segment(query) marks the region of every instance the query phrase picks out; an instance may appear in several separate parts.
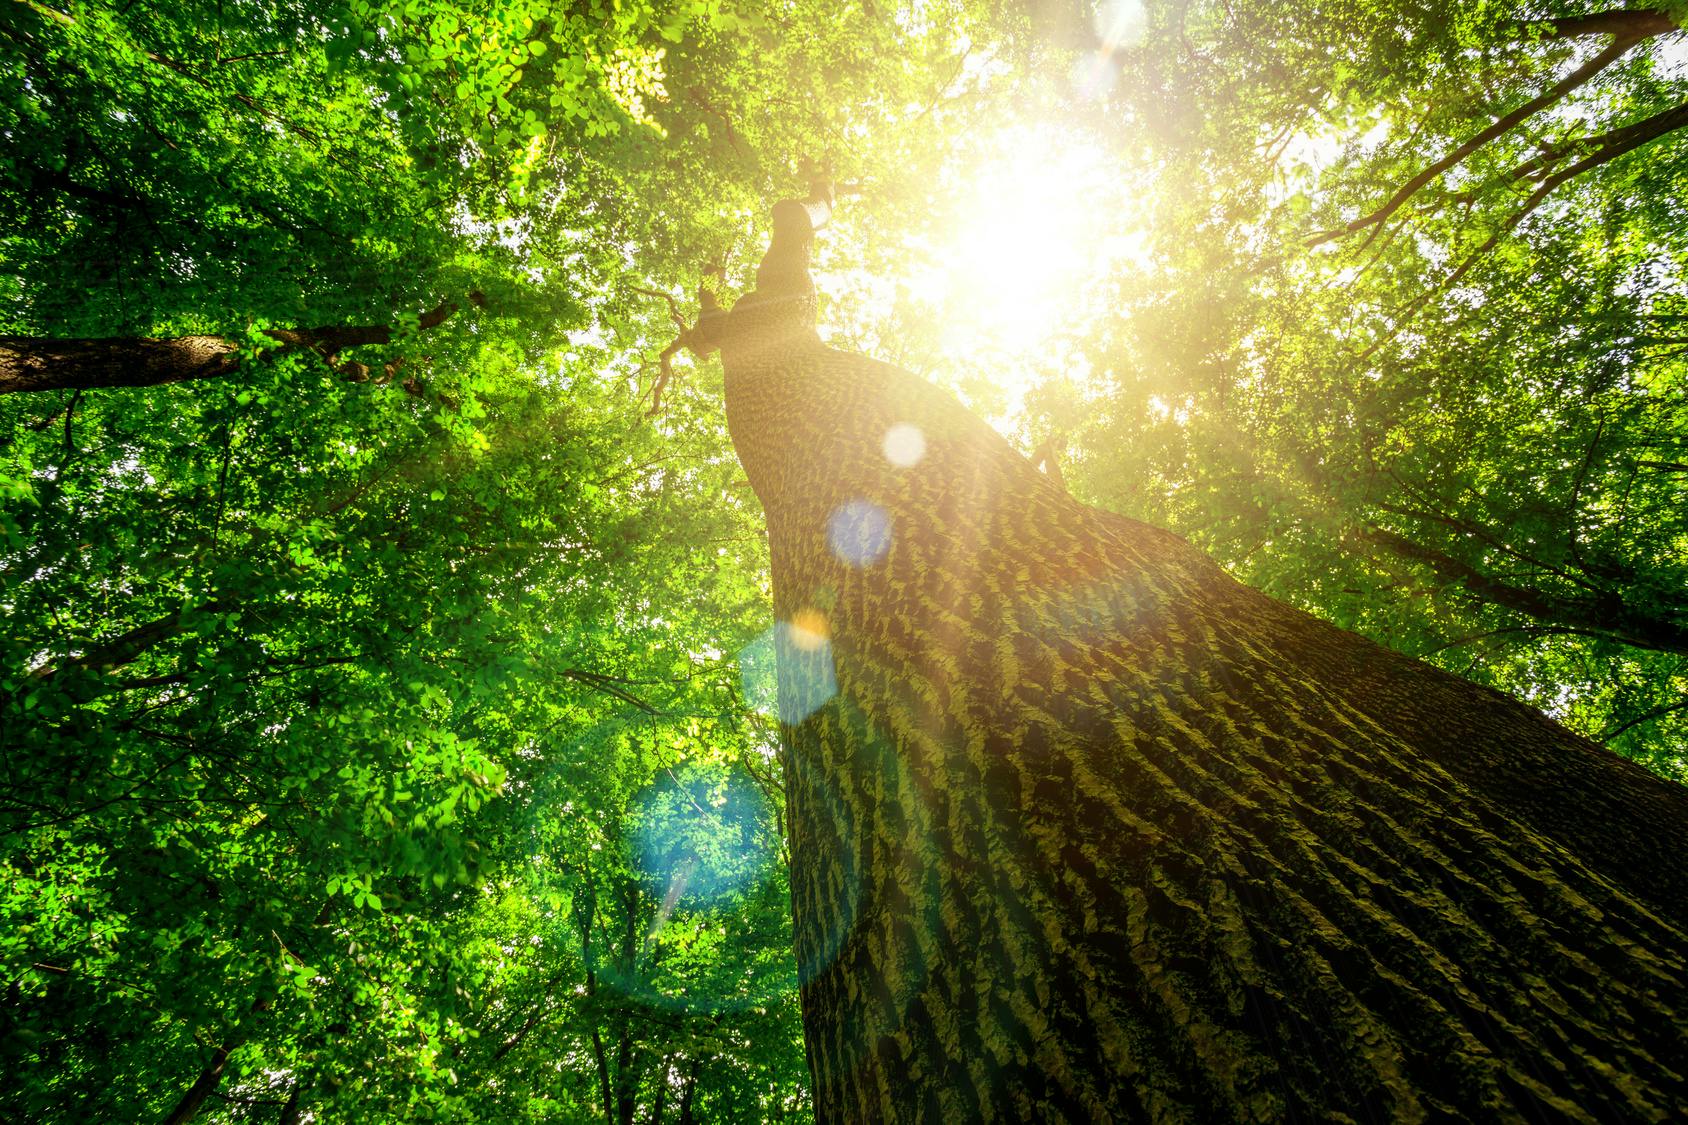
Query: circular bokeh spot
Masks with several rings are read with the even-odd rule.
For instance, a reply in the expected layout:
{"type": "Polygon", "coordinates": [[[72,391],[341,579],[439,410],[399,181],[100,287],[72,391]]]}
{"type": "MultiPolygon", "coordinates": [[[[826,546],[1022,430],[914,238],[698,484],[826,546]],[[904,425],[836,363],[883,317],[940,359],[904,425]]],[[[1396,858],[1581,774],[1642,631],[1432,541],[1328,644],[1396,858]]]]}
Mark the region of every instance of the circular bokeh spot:
{"type": "Polygon", "coordinates": [[[1097,36],[1108,54],[1120,48],[1136,48],[1144,42],[1148,28],[1148,18],[1143,0],[1106,0],[1097,6],[1094,15],[1094,25],[1097,36]]]}
{"type": "Polygon", "coordinates": [[[828,520],[828,542],[834,554],[843,561],[853,566],[866,566],[883,558],[891,546],[892,536],[890,517],[882,507],[864,499],[848,501],[835,510],[828,520]]]}
{"type": "Polygon", "coordinates": [[[1117,83],[1121,69],[1112,52],[1088,52],[1079,57],[1074,66],[1072,80],[1075,92],[1087,100],[1100,101],[1106,98],[1117,83]]]}
{"type": "Polygon", "coordinates": [[[792,644],[800,650],[806,652],[817,651],[829,642],[830,628],[826,616],[815,609],[808,608],[796,611],[790,622],[792,644]]]}
{"type": "Polygon", "coordinates": [[[777,852],[777,835],[766,797],[742,770],[711,762],[665,774],[638,796],[634,835],[635,853],[641,871],[663,888],[664,910],[699,909],[718,905],[769,877],[777,852]]]}
{"type": "Polygon", "coordinates": [[[916,465],[923,459],[926,451],[926,442],[922,431],[912,424],[899,423],[887,429],[882,442],[882,450],[887,460],[896,467],[907,468],[916,465]]]}
{"type": "Polygon", "coordinates": [[[775,628],[771,626],[738,651],[737,657],[740,673],[743,699],[749,708],[767,717],[774,717],[777,710],[777,685],[776,654],[774,640],[775,628]]]}
{"type": "MultiPolygon", "coordinates": [[[[588,946],[588,967],[597,970],[599,985],[643,1006],[698,1013],[747,1010],[791,994],[798,985],[793,971],[779,967],[790,957],[788,940],[751,920],[763,907],[780,866],[778,822],[770,800],[746,765],[695,759],[664,770],[632,801],[622,838],[640,878],[639,912],[635,920],[647,946],[659,943],[668,951],[663,959],[715,946],[731,948],[742,963],[723,962],[721,970],[665,980],[628,965],[612,953],[588,946]]],[[[628,904],[617,894],[598,898],[598,923],[620,930],[627,923],[628,904]]],[[[763,756],[764,766],[778,770],[770,754],[763,756]]]]}

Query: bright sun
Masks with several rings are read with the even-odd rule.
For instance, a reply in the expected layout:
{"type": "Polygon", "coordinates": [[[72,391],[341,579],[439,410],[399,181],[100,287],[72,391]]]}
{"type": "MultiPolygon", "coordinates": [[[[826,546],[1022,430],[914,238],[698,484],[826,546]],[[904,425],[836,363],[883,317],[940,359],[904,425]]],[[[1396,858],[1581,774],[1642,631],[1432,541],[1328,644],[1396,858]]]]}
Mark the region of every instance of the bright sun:
{"type": "Polygon", "coordinates": [[[941,344],[947,354],[993,364],[992,381],[1008,395],[1010,413],[1016,413],[1026,390],[1060,361],[1058,341],[1108,311],[1108,281],[1123,266],[1141,264],[1146,240],[1134,227],[1117,158],[1077,131],[1046,126],[1006,129],[982,146],[991,156],[957,173],[945,190],[949,202],[941,239],[929,247],[922,266],[909,279],[909,294],[933,311],[945,328],[941,344]]]}

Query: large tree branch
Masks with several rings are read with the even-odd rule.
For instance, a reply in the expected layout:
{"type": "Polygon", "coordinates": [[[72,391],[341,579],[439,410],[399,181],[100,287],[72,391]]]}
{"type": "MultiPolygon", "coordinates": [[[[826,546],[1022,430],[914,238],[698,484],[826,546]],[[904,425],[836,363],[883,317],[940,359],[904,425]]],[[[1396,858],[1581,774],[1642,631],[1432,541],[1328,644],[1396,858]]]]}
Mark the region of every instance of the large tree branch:
{"type": "Polygon", "coordinates": [[[1367,360],[1386,344],[1396,338],[1432,298],[1457,286],[1463,278],[1527,217],[1536,211],[1559,186],[1581,175],[1688,126],[1688,102],[1634,123],[1593,137],[1561,145],[1512,169],[1507,178],[1514,181],[1542,175],[1538,185],[1515,211],[1511,214],[1445,278],[1430,286],[1406,304],[1394,315],[1394,326],[1360,355],[1361,361],[1367,360]],[[1562,160],[1580,151],[1588,155],[1551,174],[1543,174],[1557,160],[1562,160]]]}
{"type": "Polygon", "coordinates": [[[1560,17],[1528,23],[1527,28],[1540,31],[1548,38],[1573,38],[1606,35],[1635,42],[1681,30],[1675,19],[1664,11],[1642,8],[1607,10],[1580,16],[1560,17]]]}
{"type": "Polygon", "coordinates": [[[1536,618],[1552,618],[1557,616],[1555,602],[1538,592],[1525,587],[1515,586],[1486,575],[1464,562],[1393,531],[1373,526],[1359,531],[1359,537],[1364,541],[1387,549],[1397,556],[1428,565],[1442,577],[1455,582],[1483,599],[1536,618]]]}
{"type": "MultiPolygon", "coordinates": [[[[395,336],[395,329],[388,325],[367,325],[363,326],[333,326],[310,329],[274,330],[265,334],[287,345],[306,348],[331,356],[350,347],[390,344],[395,336]]],[[[437,327],[459,311],[455,302],[443,301],[432,309],[422,314],[418,322],[418,329],[424,331],[437,327]]],[[[478,307],[484,307],[485,297],[477,291],[469,295],[470,301],[478,307]]]]}
{"type": "Polygon", "coordinates": [[[1443,580],[1458,585],[1484,601],[1550,624],[1566,626],[1641,649],[1688,654],[1688,628],[1657,616],[1636,614],[1626,607],[1564,599],[1487,575],[1465,562],[1392,531],[1374,526],[1357,532],[1361,540],[1383,548],[1398,557],[1427,566],[1443,580]]]}
{"type": "Polygon", "coordinates": [[[1545,572],[1574,585],[1580,585],[1597,595],[1601,589],[1575,573],[1518,550],[1497,534],[1479,522],[1448,515],[1440,511],[1437,499],[1424,488],[1391,469],[1383,470],[1410,496],[1422,504],[1422,508],[1382,501],[1375,504],[1380,510],[1417,521],[1425,521],[1447,527],[1460,535],[1475,538],[1492,549],[1510,557],[1527,567],[1545,572]]]}
{"type": "Polygon", "coordinates": [[[621,700],[646,714],[653,716],[662,716],[664,712],[636,696],[621,686],[617,677],[609,676],[577,668],[569,668],[562,673],[565,677],[587,685],[593,689],[621,700]]]}
{"type": "MultiPolygon", "coordinates": [[[[90,649],[81,655],[54,665],[44,665],[30,674],[38,680],[49,680],[69,668],[104,673],[127,665],[152,648],[184,631],[187,611],[175,610],[158,619],[133,628],[90,649]]],[[[234,604],[225,599],[207,601],[190,611],[194,616],[226,612],[234,604]]]]}
{"type": "Polygon", "coordinates": [[[241,365],[238,345],[218,336],[188,336],[164,339],[138,338],[66,339],[0,336],[0,394],[20,392],[124,386],[147,386],[225,376],[241,365]]]}
{"type": "MultiPolygon", "coordinates": [[[[253,356],[235,342],[220,336],[198,335],[169,338],[127,337],[64,339],[45,337],[0,336],[0,394],[37,391],[152,386],[231,375],[253,356]]],[[[309,350],[331,361],[337,354],[351,347],[391,344],[399,331],[388,324],[268,330],[264,334],[281,345],[284,354],[309,350]]],[[[456,302],[444,301],[419,317],[420,331],[438,326],[458,311],[456,302]]],[[[471,302],[482,306],[485,298],[473,292],[471,302]]]]}
{"type": "Polygon", "coordinates": [[[1606,742],[1620,734],[1642,724],[1688,708],[1688,700],[1678,700],[1649,709],[1605,729],[1597,736],[1597,741],[1606,742]]]}
{"type": "Polygon", "coordinates": [[[1529,22],[1524,28],[1548,39],[1567,39],[1607,35],[1611,40],[1604,48],[1545,91],[1498,118],[1443,157],[1431,163],[1398,188],[1381,206],[1334,230],[1319,235],[1310,240],[1309,245],[1318,245],[1385,222],[1427,185],[1484,146],[1591,81],[1640,42],[1682,29],[1668,13],[1651,9],[1615,9],[1579,16],[1529,22]]]}
{"type": "Polygon", "coordinates": [[[1640,120],[1591,137],[1573,139],[1551,147],[1514,167],[1505,178],[1512,182],[1527,179],[1564,181],[1688,126],[1688,103],[1683,103],[1640,120]],[[1587,154],[1570,167],[1549,175],[1549,170],[1562,161],[1578,154],[1587,154]]]}

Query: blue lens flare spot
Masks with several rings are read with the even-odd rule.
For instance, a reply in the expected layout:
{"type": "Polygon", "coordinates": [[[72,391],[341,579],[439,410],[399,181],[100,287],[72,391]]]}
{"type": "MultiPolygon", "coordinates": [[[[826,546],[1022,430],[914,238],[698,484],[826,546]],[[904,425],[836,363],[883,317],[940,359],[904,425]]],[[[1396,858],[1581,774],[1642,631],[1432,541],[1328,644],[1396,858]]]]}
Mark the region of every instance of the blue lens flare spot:
{"type": "Polygon", "coordinates": [[[661,777],[638,796],[634,819],[634,848],[640,869],[663,890],[661,913],[670,914],[677,908],[698,909],[721,903],[760,883],[769,875],[777,853],[777,835],[767,800],[747,774],[724,764],[707,763],[681,768],[661,777]]]}
{"type": "Polygon", "coordinates": [[[843,504],[833,512],[828,521],[828,542],[834,554],[843,561],[853,566],[865,566],[877,562],[885,556],[892,543],[891,521],[884,509],[867,500],[857,499],[843,504]]]}

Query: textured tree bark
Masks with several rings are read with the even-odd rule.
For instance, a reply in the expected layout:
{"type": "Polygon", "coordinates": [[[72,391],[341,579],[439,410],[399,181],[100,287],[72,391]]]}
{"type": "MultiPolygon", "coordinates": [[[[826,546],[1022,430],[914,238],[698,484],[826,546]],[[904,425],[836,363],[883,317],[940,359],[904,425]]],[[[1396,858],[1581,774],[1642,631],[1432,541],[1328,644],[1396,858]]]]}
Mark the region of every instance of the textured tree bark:
{"type": "Polygon", "coordinates": [[[1390,652],[1242,587],[1178,537],[1077,503],[947,395],[905,372],[825,347],[814,332],[805,209],[776,207],[774,241],[751,293],[714,330],[725,361],[728,426],[766,514],[773,572],[797,958],[817,1119],[827,1121],[1664,1120],[1688,1099],[1688,877],[1679,848],[1688,834],[1688,793],[1601,749],[1515,701],[1390,652]]]}
{"type": "Polygon", "coordinates": [[[189,336],[163,339],[141,338],[61,339],[26,337],[0,337],[0,394],[35,391],[155,385],[228,375],[240,365],[237,346],[217,336],[189,336]]]}

